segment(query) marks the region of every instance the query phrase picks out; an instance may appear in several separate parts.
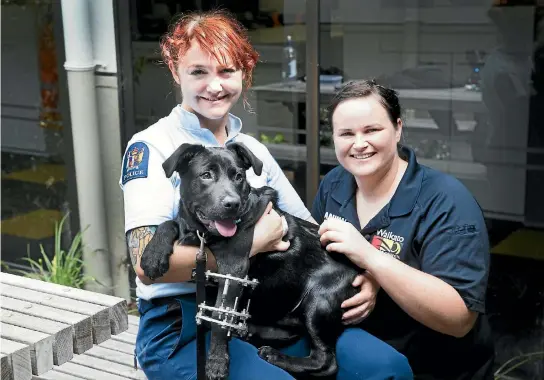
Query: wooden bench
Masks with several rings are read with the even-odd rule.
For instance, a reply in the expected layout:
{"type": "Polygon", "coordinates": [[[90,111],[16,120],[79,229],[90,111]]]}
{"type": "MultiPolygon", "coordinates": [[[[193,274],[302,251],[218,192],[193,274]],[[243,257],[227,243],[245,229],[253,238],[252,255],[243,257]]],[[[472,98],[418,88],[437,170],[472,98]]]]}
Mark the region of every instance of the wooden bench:
{"type": "Polygon", "coordinates": [[[98,380],[124,380],[128,379],[139,380],[147,379],[141,369],[134,370],[134,349],[138,327],[139,318],[134,316],[128,315],[128,326],[127,330],[93,347],[84,353],[76,356],[70,361],[58,366],[54,366],[53,369],[39,376],[33,376],[33,380],[66,380],[71,379],[76,380],[89,379],[98,380]]]}
{"type": "Polygon", "coordinates": [[[0,272],[0,359],[2,380],[75,379],[112,379],[147,379],[142,371],[134,368],[134,348],[138,325],[138,317],[128,317],[126,300],[120,298],[45,282],[0,272]]]}

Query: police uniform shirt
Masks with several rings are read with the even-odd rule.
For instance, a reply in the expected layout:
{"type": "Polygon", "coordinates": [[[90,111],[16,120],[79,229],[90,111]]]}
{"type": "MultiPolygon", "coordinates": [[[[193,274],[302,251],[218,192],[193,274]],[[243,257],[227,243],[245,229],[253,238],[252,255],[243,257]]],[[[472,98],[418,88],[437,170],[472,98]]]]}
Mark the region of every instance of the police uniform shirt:
{"type": "Polygon", "coordinates": [[[379,291],[375,309],[361,325],[364,329],[388,343],[407,356],[415,373],[424,378],[446,379],[451,378],[480,378],[475,373],[489,371],[493,352],[488,340],[487,323],[482,315],[485,311],[485,300],[490,258],[488,236],[482,212],[477,202],[467,189],[454,177],[418,164],[414,152],[404,146],[400,151],[401,157],[408,162],[408,167],[391,201],[365,226],[359,225],[355,199],[356,183],[354,177],[341,166],[336,167],[326,175],[321,184],[313,204],[312,215],[320,225],[326,218],[338,218],[353,224],[375,248],[417,269],[441,279],[456,289],[469,309],[480,313],[475,327],[464,338],[456,338],[439,333],[424,326],[405,313],[383,290],[379,291]]]}
{"type": "MultiPolygon", "coordinates": [[[[170,114],[146,129],[134,135],[127,145],[122,165],[122,171],[119,183],[124,193],[125,231],[144,226],[154,226],[175,218],[179,209],[181,181],[177,172],[171,178],[167,178],[162,167],[163,162],[183,143],[192,143],[207,146],[220,146],[211,131],[201,127],[197,116],[177,105],[170,114]]],[[[309,219],[311,215],[275,160],[265,146],[252,137],[240,132],[242,127],[241,120],[230,113],[227,128],[228,134],[226,144],[234,141],[244,143],[263,163],[262,175],[257,176],[251,167],[246,173],[248,182],[254,187],[270,186],[278,191],[279,201],[278,206],[285,211],[303,219],[309,219]]],[[[174,283],[145,285],[137,278],[137,297],[148,300],[153,298],[192,293],[196,290],[194,283],[174,283]]]]}

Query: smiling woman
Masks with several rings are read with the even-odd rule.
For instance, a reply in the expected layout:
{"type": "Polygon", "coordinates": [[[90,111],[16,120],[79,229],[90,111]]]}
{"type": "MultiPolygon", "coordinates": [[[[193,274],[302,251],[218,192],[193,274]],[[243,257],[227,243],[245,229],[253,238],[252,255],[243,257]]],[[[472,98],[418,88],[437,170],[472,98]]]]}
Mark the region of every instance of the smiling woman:
{"type": "Polygon", "coordinates": [[[238,22],[218,12],[213,12],[206,15],[186,15],[173,25],[172,31],[162,39],[161,47],[165,62],[168,66],[176,82],[180,85],[183,98],[182,105],[184,109],[197,115],[201,124],[216,134],[222,141],[226,137],[221,135],[227,131],[218,131],[224,123],[224,118],[232,107],[238,100],[243,90],[247,90],[251,86],[253,70],[258,58],[258,54],[250,44],[245,31],[238,22]]]}
{"type": "MultiPolygon", "coordinates": [[[[312,211],[313,216],[321,225],[319,232],[328,251],[340,253],[371,275],[381,286],[374,311],[359,327],[390,344],[407,357],[416,377],[424,379],[491,379],[494,354],[485,312],[485,304],[490,255],[487,232],[481,208],[469,191],[455,178],[419,164],[413,150],[399,144],[402,130],[401,110],[396,92],[370,81],[356,81],[346,84],[336,95],[329,111],[336,154],[341,165],[329,172],[321,183],[312,211]]],[[[337,351],[349,352],[347,359],[358,359],[349,348],[354,345],[353,337],[343,333],[337,344],[337,351]]]]}
{"type": "Polygon", "coordinates": [[[333,131],[334,144],[337,158],[341,164],[353,173],[357,177],[374,177],[378,181],[382,180],[381,176],[388,174],[392,165],[398,166],[400,162],[397,150],[402,131],[402,123],[398,101],[391,103],[385,100],[391,97],[390,90],[380,86],[374,85],[370,82],[360,82],[347,85],[335,98],[330,108],[330,117],[331,125],[338,125],[333,131]]]}
{"type": "MultiPolygon", "coordinates": [[[[242,142],[263,164],[262,170],[250,169],[243,173],[252,187],[270,186],[278,191],[280,208],[302,219],[311,220],[311,215],[265,146],[252,137],[241,132],[241,120],[230,113],[233,106],[251,85],[252,75],[258,56],[250,43],[243,27],[232,17],[224,11],[187,14],[174,23],[161,42],[163,57],[181,91],[182,102],[171,110],[170,114],[132,137],[125,152],[120,182],[123,191],[125,210],[125,229],[135,272],[139,310],[141,317],[136,349],[139,363],[148,379],[194,379],[196,375],[195,344],[196,325],[195,284],[190,282],[198,247],[174,245],[168,261],[161,266],[167,270],[159,274],[145,273],[140,266],[142,255],[151,254],[145,248],[155,235],[156,227],[166,221],[178,218],[179,205],[189,201],[181,196],[182,185],[178,174],[166,173],[165,161],[184,143],[198,144],[210,147],[223,147],[232,142],[242,142]]],[[[231,342],[230,379],[262,378],[267,379],[292,379],[286,372],[260,359],[254,346],[234,338],[231,342]]],[[[256,225],[250,254],[278,250],[286,250],[290,244],[281,240],[285,234],[282,218],[273,210],[264,214],[256,225]]],[[[211,220],[210,215],[201,214],[200,219],[203,228],[209,223],[219,233],[226,236],[236,234],[237,227],[234,220],[211,220]]],[[[212,171],[206,171],[202,165],[199,179],[202,184],[217,181],[212,171]]],[[[222,193],[216,196],[231,208],[237,199],[227,199],[228,189],[223,186],[218,186],[222,193]]],[[[303,341],[291,348],[293,353],[306,356],[306,348],[303,341]]],[[[208,269],[216,270],[213,252],[208,252],[208,269]]],[[[207,190],[205,185],[198,189],[203,195],[207,190]]]]}

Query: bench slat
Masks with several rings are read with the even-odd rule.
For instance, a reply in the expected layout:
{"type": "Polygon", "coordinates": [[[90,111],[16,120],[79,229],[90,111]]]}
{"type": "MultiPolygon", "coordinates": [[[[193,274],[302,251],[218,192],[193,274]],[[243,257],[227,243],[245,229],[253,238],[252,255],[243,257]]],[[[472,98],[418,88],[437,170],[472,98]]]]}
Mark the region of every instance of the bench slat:
{"type": "Polygon", "coordinates": [[[125,299],[108,295],[60,285],[6,273],[0,273],[0,283],[16,286],[64,297],[108,307],[110,315],[109,317],[110,321],[111,334],[115,335],[124,331],[128,328],[127,309],[127,303],[125,299]]]}
{"type": "Polygon", "coordinates": [[[35,375],[39,375],[53,368],[53,350],[52,346],[53,342],[53,337],[40,332],[0,322],[0,334],[3,338],[29,345],[30,347],[30,353],[32,372],[35,375]]]}
{"type": "Polygon", "coordinates": [[[128,328],[125,332],[135,335],[139,334],[138,333],[138,326],[131,324],[130,325],[129,323],[128,328]]]}
{"type": "Polygon", "coordinates": [[[131,367],[134,369],[134,355],[125,353],[115,350],[110,349],[100,346],[94,346],[93,348],[85,353],[85,355],[92,356],[101,359],[131,367]]]}
{"type": "Polygon", "coordinates": [[[73,330],[72,326],[58,322],[49,320],[43,318],[27,315],[14,311],[2,309],[0,310],[1,320],[6,323],[13,325],[48,334],[53,336],[53,360],[56,365],[62,364],[70,360],[73,356],[73,330]]]}
{"type": "Polygon", "coordinates": [[[28,289],[6,284],[3,284],[2,291],[5,296],[45,306],[53,307],[60,310],[64,310],[90,316],[92,321],[93,343],[98,344],[111,338],[110,318],[109,308],[104,306],[94,304],[55,295],[45,294],[39,291],[28,289]]]}
{"type": "Polygon", "coordinates": [[[101,347],[102,347],[117,351],[127,354],[132,355],[134,354],[134,345],[129,344],[124,342],[113,340],[115,339],[111,339],[99,345],[101,347]]]}
{"type": "Polygon", "coordinates": [[[84,365],[80,365],[71,361],[55,368],[55,371],[82,378],[88,380],[126,380],[127,377],[120,376],[103,371],[99,369],[95,369],[84,365]]]}
{"type": "Polygon", "coordinates": [[[136,343],[136,336],[125,332],[112,337],[112,339],[118,341],[130,344],[134,346],[136,343]]]}
{"type": "Polygon", "coordinates": [[[72,360],[73,363],[82,365],[99,370],[107,371],[107,372],[123,377],[135,380],[146,380],[145,374],[140,370],[135,370],[132,366],[128,366],[111,362],[84,354],[83,355],[77,356],[72,360]]]}
{"type": "Polygon", "coordinates": [[[139,316],[132,315],[128,315],[128,322],[130,325],[139,326],[139,322],[140,320],[139,316]]]}
{"type": "Polygon", "coordinates": [[[53,369],[43,374],[38,376],[34,376],[33,375],[32,380],[86,380],[86,378],[82,377],[77,377],[76,375],[72,374],[67,374],[53,369]]]}
{"type": "Polygon", "coordinates": [[[92,331],[92,326],[91,317],[67,311],[59,310],[51,307],[40,305],[36,305],[23,301],[0,295],[0,301],[3,309],[15,311],[25,314],[44,318],[63,323],[73,326],[73,345],[74,353],[80,354],[88,350],[93,346],[92,331]]]}
{"type": "MultiPolygon", "coordinates": [[[[13,379],[22,380],[29,380],[32,378],[32,374],[30,354],[30,347],[27,345],[12,341],[4,338],[0,338],[0,352],[8,356],[8,365],[10,366],[13,379]]],[[[2,370],[2,380],[4,373],[2,370]]]]}

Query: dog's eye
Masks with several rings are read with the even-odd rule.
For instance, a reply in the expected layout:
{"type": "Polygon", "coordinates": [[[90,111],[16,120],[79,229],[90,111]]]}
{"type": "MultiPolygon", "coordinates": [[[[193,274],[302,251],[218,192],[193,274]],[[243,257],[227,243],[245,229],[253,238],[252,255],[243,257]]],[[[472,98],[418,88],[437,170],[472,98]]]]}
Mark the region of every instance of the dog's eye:
{"type": "Polygon", "coordinates": [[[243,178],[242,174],[240,173],[236,173],[235,178],[236,181],[241,181],[243,178]]]}
{"type": "Polygon", "coordinates": [[[211,173],[209,172],[205,172],[200,175],[201,180],[202,179],[203,179],[207,180],[212,179],[211,173]]]}

